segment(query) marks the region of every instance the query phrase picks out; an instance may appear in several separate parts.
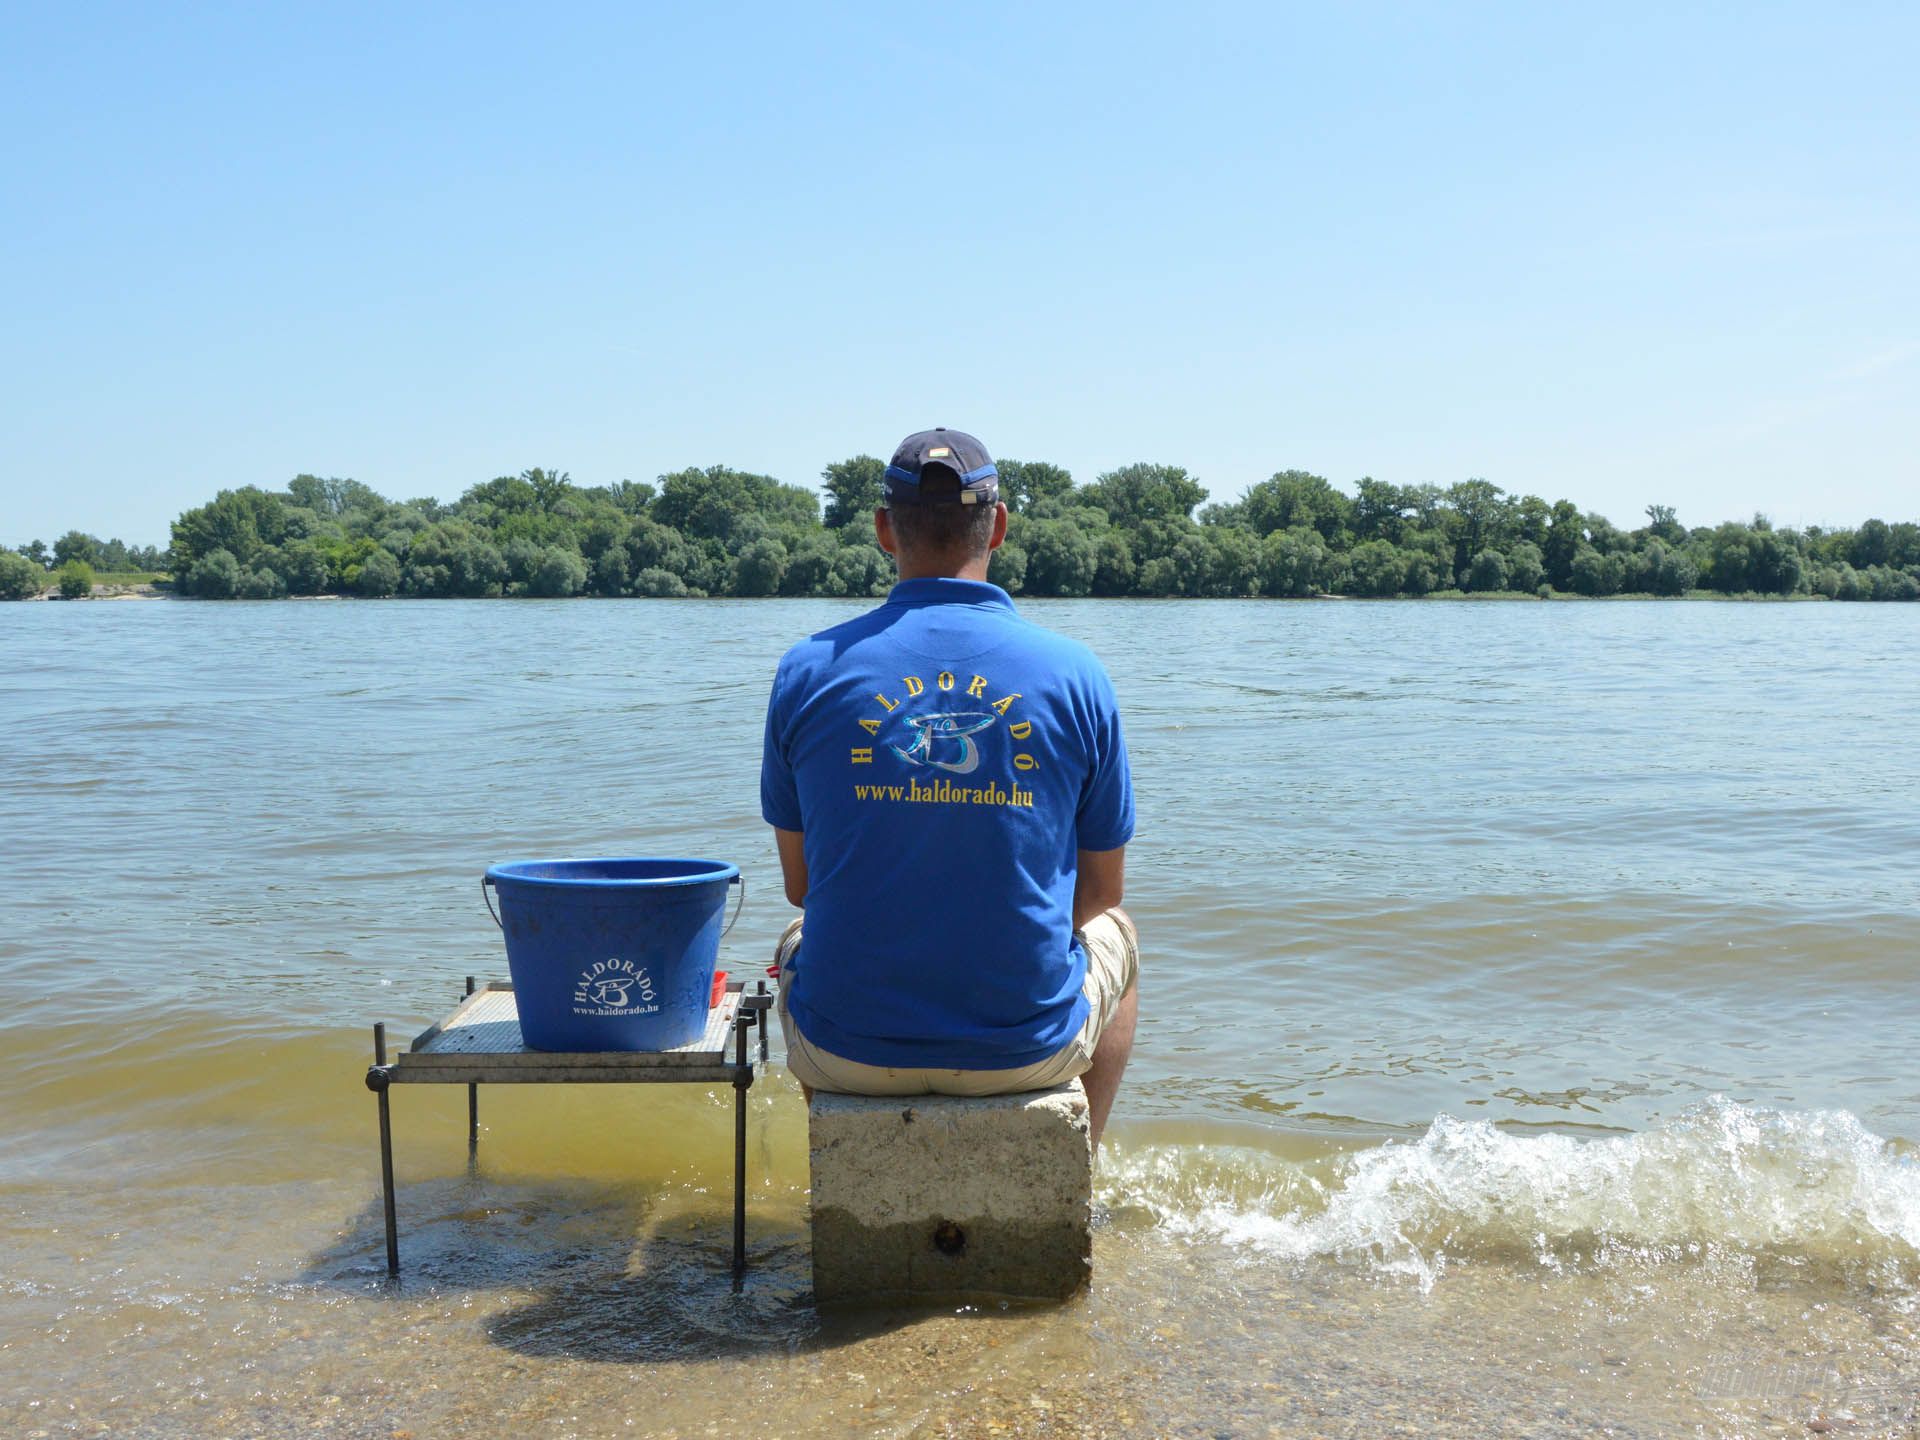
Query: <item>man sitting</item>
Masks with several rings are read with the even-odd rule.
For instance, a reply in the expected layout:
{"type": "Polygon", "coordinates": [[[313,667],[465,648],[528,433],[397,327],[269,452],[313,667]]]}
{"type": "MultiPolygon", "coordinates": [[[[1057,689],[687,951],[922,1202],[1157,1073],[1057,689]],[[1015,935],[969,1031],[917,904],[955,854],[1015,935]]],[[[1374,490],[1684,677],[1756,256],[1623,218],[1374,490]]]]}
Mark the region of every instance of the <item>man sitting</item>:
{"type": "Polygon", "coordinates": [[[1130,1053],[1137,1012],[1138,936],[1119,904],[1134,814],[1127,754],[1113,686],[1085,646],[1028,622],[985,576],[1008,525],[991,457],[972,435],[938,428],[903,440],[886,471],[884,506],[873,517],[879,545],[895,557],[900,580],[881,607],[794,644],[779,664],[767,711],[761,782],[763,817],[774,827],[789,902],[805,908],[780,941],[779,1008],[791,1069],[805,1088],[871,1095],[986,1095],[1049,1088],[1081,1076],[1089,1098],[1091,1135],[1097,1145],[1130,1053]]]}

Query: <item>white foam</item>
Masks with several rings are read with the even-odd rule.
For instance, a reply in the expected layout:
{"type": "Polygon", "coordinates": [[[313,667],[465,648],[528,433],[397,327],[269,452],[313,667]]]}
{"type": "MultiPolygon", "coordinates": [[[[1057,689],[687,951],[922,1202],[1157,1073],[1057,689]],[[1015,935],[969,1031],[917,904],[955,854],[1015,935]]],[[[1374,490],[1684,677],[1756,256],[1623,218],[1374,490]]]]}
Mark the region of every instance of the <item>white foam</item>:
{"type": "Polygon", "coordinates": [[[1649,1132],[1596,1139],[1511,1134],[1486,1121],[1463,1122],[1443,1113],[1417,1141],[1394,1142],[1305,1164],[1229,1147],[1152,1147],[1119,1157],[1104,1169],[1101,1198],[1111,1209],[1146,1211],[1164,1234],[1283,1258],[1330,1257],[1359,1260],[1430,1286],[1451,1258],[1515,1254],[1552,1268],[1623,1248],[1657,1259],[1731,1250],[1813,1260],[1912,1267],[1920,1258],[1920,1160],[1901,1155],[1847,1111],[1785,1111],[1748,1107],[1715,1095],[1649,1132]]]}

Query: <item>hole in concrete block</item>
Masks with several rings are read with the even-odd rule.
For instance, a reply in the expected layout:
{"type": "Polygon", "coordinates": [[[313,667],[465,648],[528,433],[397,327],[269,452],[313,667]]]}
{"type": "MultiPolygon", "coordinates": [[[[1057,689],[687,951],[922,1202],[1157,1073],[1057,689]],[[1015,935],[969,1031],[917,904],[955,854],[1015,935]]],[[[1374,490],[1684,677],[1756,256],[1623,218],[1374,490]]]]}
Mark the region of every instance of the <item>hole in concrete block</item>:
{"type": "Polygon", "coordinates": [[[957,1256],[965,1252],[967,1240],[964,1229],[951,1220],[942,1220],[935,1227],[932,1237],[934,1247],[942,1253],[949,1256],[957,1256]]]}

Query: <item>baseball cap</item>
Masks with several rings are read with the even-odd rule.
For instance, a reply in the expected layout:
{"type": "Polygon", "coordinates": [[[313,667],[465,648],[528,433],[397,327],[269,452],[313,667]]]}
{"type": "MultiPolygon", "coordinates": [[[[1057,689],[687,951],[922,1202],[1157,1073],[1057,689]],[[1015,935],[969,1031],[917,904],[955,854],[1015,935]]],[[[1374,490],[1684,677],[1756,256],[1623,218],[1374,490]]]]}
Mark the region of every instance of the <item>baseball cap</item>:
{"type": "Polygon", "coordinates": [[[976,437],[960,431],[939,427],[908,436],[897,448],[885,472],[885,492],[888,504],[994,504],[998,499],[997,469],[983,444],[976,437]],[[926,497],[921,492],[921,478],[930,468],[942,468],[954,474],[961,484],[957,493],[926,497]]]}

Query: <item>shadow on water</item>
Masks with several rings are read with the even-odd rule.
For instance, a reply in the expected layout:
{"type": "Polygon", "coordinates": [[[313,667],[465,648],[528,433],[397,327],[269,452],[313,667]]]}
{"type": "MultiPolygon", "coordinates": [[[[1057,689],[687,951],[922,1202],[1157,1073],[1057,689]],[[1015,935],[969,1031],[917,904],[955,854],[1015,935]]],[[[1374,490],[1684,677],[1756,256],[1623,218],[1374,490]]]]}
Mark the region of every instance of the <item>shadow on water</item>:
{"type": "Polygon", "coordinates": [[[1054,1307],[1019,1303],[900,1305],[818,1311],[813,1302],[805,1213],[749,1213],[747,1272],[736,1280],[731,1271],[731,1214],[723,1199],[668,1187],[502,1183],[471,1162],[465,1174],[402,1186],[398,1194],[402,1272],[397,1278],[386,1274],[382,1209],[376,1197],[347,1223],[338,1242],[310,1259],[300,1279],[372,1303],[443,1304],[452,1296],[494,1291],[513,1298],[481,1324],[488,1342],[522,1356],[620,1364],[669,1364],[829,1351],[935,1318],[999,1319],[1054,1307]]]}

